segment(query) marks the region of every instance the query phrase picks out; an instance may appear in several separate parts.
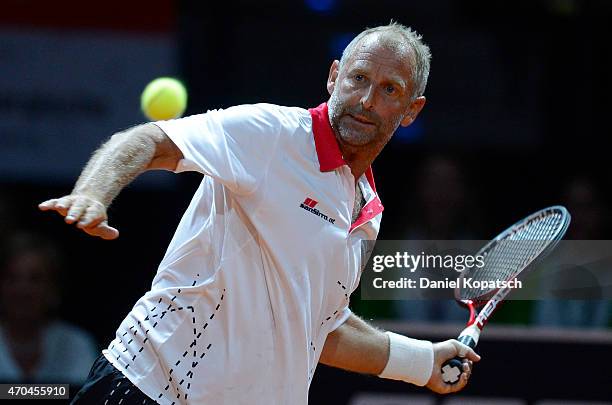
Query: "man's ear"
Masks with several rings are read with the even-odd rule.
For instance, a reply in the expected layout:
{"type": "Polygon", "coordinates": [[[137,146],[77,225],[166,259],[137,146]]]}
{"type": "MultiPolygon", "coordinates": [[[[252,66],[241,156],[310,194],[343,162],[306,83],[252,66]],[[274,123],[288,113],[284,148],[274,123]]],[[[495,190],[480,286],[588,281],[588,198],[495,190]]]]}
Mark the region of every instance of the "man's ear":
{"type": "Polygon", "coordinates": [[[339,69],[338,71],[339,65],[339,61],[335,59],[331,65],[327,82],[327,89],[330,96],[333,92],[336,84],[336,81],[338,77],[339,69]]]}
{"type": "Polygon", "coordinates": [[[408,108],[407,114],[404,117],[401,122],[402,127],[406,127],[413,123],[416,118],[423,108],[426,102],[426,98],[424,96],[420,96],[413,101],[408,108]]]}

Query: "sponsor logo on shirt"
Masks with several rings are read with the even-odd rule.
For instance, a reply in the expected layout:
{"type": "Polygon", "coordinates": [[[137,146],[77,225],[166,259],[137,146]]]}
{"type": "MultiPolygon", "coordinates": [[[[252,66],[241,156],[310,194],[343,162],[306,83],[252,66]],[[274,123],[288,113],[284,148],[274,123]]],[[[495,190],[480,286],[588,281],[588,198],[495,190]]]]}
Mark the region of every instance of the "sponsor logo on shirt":
{"type": "Polygon", "coordinates": [[[321,212],[317,209],[315,207],[318,203],[317,201],[307,197],[300,205],[301,208],[325,220],[332,224],[334,224],[336,219],[329,217],[321,212]]]}

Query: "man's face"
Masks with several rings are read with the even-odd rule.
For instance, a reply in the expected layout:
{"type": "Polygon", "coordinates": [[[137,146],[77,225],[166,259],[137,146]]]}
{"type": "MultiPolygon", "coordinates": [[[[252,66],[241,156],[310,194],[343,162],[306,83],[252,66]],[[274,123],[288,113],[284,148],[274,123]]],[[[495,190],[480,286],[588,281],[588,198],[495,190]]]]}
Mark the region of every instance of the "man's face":
{"type": "Polygon", "coordinates": [[[413,84],[410,68],[410,55],[408,50],[389,45],[385,38],[375,33],[363,38],[348,57],[340,69],[336,60],[332,66],[328,82],[328,89],[331,95],[328,105],[331,124],[339,137],[340,142],[355,147],[377,146],[381,147],[387,143],[400,124],[407,126],[412,122],[424,104],[425,99],[420,97],[413,101],[411,99],[413,84]]]}

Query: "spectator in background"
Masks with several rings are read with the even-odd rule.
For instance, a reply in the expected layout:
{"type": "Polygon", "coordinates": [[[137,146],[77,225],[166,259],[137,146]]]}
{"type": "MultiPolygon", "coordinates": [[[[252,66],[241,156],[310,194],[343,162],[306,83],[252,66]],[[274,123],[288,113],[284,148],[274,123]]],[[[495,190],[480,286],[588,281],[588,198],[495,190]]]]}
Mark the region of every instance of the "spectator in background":
{"type": "Polygon", "coordinates": [[[417,201],[416,210],[409,214],[411,222],[407,227],[403,238],[414,240],[444,240],[467,239],[474,235],[474,223],[470,221],[469,208],[470,203],[469,196],[473,194],[468,188],[463,167],[459,162],[447,156],[439,155],[433,155],[425,160],[418,172],[414,197],[417,201]]]}
{"type": "Polygon", "coordinates": [[[2,259],[0,269],[0,382],[14,382],[67,383],[81,385],[87,377],[90,366],[98,354],[97,345],[87,332],[60,320],[56,317],[60,302],[59,285],[60,262],[58,249],[47,240],[39,236],[26,233],[18,233],[8,238],[2,259]]]}
{"type": "MultiPolygon", "coordinates": [[[[593,240],[606,239],[605,234],[608,216],[598,188],[593,181],[585,177],[575,177],[566,184],[561,201],[568,209],[572,216],[572,222],[567,232],[566,239],[577,240],[593,240]]],[[[609,320],[609,314],[612,308],[608,300],[575,300],[570,299],[564,300],[543,300],[536,303],[534,314],[534,323],[545,326],[582,327],[607,327],[609,320]]],[[[590,274],[577,276],[575,270],[571,276],[578,277],[586,277],[590,274]]]]}
{"type": "MultiPolygon", "coordinates": [[[[410,220],[415,221],[408,224],[401,239],[418,241],[437,240],[466,240],[475,238],[479,227],[472,213],[470,197],[474,194],[466,182],[464,169],[459,162],[449,157],[440,155],[434,155],[425,160],[418,172],[414,197],[417,204],[414,210],[410,212],[410,220]]],[[[421,321],[465,322],[465,311],[452,299],[445,300],[435,299],[425,299],[421,300],[395,300],[395,311],[401,319],[421,321]]]]}

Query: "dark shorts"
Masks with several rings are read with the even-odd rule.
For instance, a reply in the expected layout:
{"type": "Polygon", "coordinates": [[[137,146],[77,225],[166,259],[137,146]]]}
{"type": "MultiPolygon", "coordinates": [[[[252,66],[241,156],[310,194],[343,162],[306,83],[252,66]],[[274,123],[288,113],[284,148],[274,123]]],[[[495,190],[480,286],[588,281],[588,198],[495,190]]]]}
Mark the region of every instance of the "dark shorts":
{"type": "Polygon", "coordinates": [[[93,365],[86,381],[74,398],[71,404],[86,405],[124,405],[141,404],[148,405],[157,403],[142,392],[135,386],[118,370],[106,359],[104,355],[100,355],[96,360],[93,365]]]}

